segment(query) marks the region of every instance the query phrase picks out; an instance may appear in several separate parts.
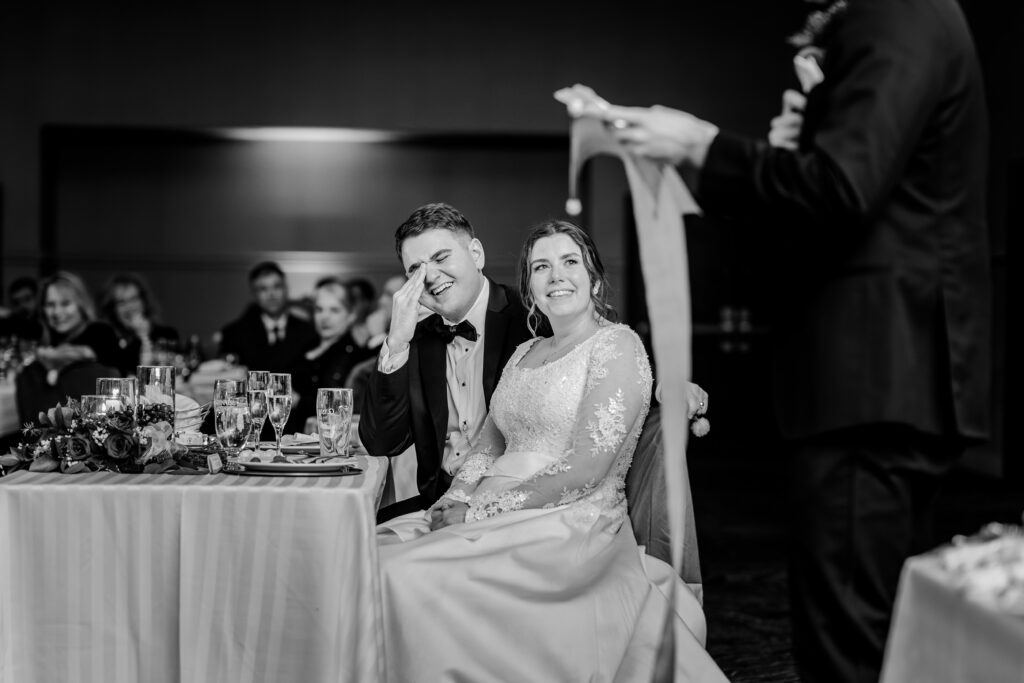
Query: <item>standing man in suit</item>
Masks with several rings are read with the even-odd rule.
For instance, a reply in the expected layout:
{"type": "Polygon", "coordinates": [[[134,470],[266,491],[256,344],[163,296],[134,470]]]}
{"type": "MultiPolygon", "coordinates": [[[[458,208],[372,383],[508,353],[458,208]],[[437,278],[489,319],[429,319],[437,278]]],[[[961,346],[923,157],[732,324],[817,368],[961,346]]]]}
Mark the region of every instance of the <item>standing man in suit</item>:
{"type": "MultiPolygon", "coordinates": [[[[288,289],[284,273],[275,262],[262,262],[253,267],[248,275],[253,302],[240,317],[223,328],[219,350],[221,356],[236,355],[239,363],[252,370],[267,370],[271,372],[290,373],[299,368],[305,353],[317,345],[318,337],[314,327],[308,322],[288,313],[288,289]]],[[[304,426],[294,405],[292,415],[285,427],[286,432],[301,431],[304,426]]]]}
{"type": "Polygon", "coordinates": [[[788,279],[773,327],[776,345],[776,411],[782,434],[793,444],[794,543],[790,574],[795,656],[804,681],[877,681],[902,562],[932,540],[923,535],[938,482],[967,444],[989,437],[991,298],[986,212],[987,118],[982,80],[971,36],[956,0],[848,0],[833,3],[810,28],[809,42],[819,49],[821,77],[807,95],[797,143],[792,149],[734,135],[685,112],[667,108],[596,107],[589,113],[603,118],[633,154],[678,165],[707,214],[740,214],[755,218],[744,224],[763,234],[767,222],[775,231],[779,280],[788,279]]]}
{"type": "Polygon", "coordinates": [[[396,456],[412,445],[416,447],[418,496],[380,510],[378,521],[431,506],[447,489],[482,426],[500,372],[518,344],[529,338],[524,311],[515,290],[495,283],[483,275],[485,252],[469,221],[455,208],[440,202],[419,207],[396,231],[396,250],[408,280],[393,296],[391,327],[369,382],[359,422],[359,437],[372,456],[396,456]]]}

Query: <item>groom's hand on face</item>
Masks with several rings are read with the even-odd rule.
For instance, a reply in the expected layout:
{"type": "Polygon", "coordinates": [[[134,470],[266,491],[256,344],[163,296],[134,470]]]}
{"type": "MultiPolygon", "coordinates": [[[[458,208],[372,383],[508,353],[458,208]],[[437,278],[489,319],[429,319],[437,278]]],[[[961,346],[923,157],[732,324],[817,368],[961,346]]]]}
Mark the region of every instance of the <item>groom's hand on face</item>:
{"type": "Polygon", "coordinates": [[[412,341],[421,308],[420,299],[424,291],[426,268],[422,266],[417,268],[399,290],[393,295],[392,318],[387,341],[389,350],[393,353],[402,351],[412,341]]]}

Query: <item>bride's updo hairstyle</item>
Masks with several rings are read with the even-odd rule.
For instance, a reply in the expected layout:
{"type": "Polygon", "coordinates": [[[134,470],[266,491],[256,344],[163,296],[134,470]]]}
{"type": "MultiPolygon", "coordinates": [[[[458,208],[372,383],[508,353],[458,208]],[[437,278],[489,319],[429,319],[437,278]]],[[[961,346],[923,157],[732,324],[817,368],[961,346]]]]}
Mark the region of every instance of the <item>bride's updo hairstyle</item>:
{"type": "Polygon", "coordinates": [[[546,317],[538,309],[530,289],[530,258],[534,244],[543,238],[560,234],[566,235],[580,247],[585,268],[588,274],[591,284],[590,296],[598,316],[613,320],[617,317],[611,304],[609,293],[610,287],[602,261],[590,235],[582,229],[569,221],[561,220],[548,220],[533,227],[523,245],[518,264],[519,292],[524,304],[528,309],[527,324],[532,334],[536,335],[539,329],[548,328],[546,317]]]}

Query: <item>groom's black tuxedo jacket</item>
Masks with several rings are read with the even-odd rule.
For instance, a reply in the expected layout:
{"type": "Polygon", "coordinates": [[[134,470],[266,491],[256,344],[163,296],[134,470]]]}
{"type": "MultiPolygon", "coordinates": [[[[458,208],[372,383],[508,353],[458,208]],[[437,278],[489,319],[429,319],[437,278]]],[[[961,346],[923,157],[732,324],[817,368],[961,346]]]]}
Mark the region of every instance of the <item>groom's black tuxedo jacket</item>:
{"type": "MultiPolygon", "coordinates": [[[[434,315],[420,322],[410,348],[408,362],[393,373],[385,374],[374,368],[361,409],[358,434],[369,453],[376,456],[396,456],[414,444],[417,458],[417,482],[422,505],[430,505],[448,489],[451,479],[441,468],[448,421],[445,341],[423,329],[434,315]]],[[[530,337],[526,324],[526,315],[519,298],[513,290],[491,281],[484,333],[483,389],[487,406],[504,366],[518,345],[530,337]]]]}
{"type": "Polygon", "coordinates": [[[742,212],[753,235],[768,233],[778,249],[772,279],[787,285],[776,295],[781,307],[771,325],[777,343],[776,406],[783,436],[801,437],[863,424],[902,423],[933,434],[985,437],[989,429],[991,302],[986,216],[987,116],[981,76],[962,14],[955,0],[851,0],[831,39],[825,39],[824,78],[808,95],[797,153],[720,132],[712,144],[698,179],[697,197],[708,215],[742,212]]]}

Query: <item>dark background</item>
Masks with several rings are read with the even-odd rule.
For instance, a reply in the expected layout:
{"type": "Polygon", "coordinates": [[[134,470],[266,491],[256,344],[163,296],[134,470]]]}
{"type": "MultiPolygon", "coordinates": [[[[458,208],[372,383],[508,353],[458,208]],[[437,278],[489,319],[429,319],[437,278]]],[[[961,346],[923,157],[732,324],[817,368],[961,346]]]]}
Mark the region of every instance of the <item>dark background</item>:
{"type": "MultiPolygon", "coordinates": [[[[567,118],[551,92],[576,82],[588,84],[614,103],[676,105],[738,132],[764,136],[784,88],[795,86],[785,37],[799,28],[809,6],[799,0],[711,2],[519,2],[353,3],[323,0],[233,3],[0,2],[0,249],[0,280],[62,267],[80,272],[95,289],[118,270],[136,270],[148,277],[170,323],[212,345],[212,333],[246,304],[245,272],[262,257],[282,261],[297,296],[322,274],[365,275],[378,284],[399,269],[390,244],[394,228],[418,203],[445,199],[465,210],[487,245],[489,273],[508,282],[523,233],[532,222],[561,213],[567,184],[567,118]],[[293,131],[259,131],[265,127],[330,129],[336,137],[297,143],[293,131]],[[402,136],[336,139],[337,129],[369,130],[402,136]]],[[[772,436],[762,347],[771,324],[764,307],[772,265],[757,261],[758,249],[730,238],[705,221],[690,222],[695,322],[695,377],[713,393],[717,444],[727,449],[772,436]],[[734,336],[721,330],[747,315],[752,333],[734,336]]],[[[1007,277],[1010,237],[1019,226],[1024,132],[1022,94],[1021,3],[963,0],[988,81],[992,128],[990,217],[996,278],[998,439],[969,458],[971,467],[995,474],[1015,472],[1012,435],[1004,433],[1001,408],[1009,374],[1005,312],[1014,308],[1007,277]]],[[[588,169],[586,224],[603,252],[625,319],[642,326],[622,168],[612,159],[598,159],[588,169]]],[[[764,235],[781,228],[765,222],[764,235]]]]}

